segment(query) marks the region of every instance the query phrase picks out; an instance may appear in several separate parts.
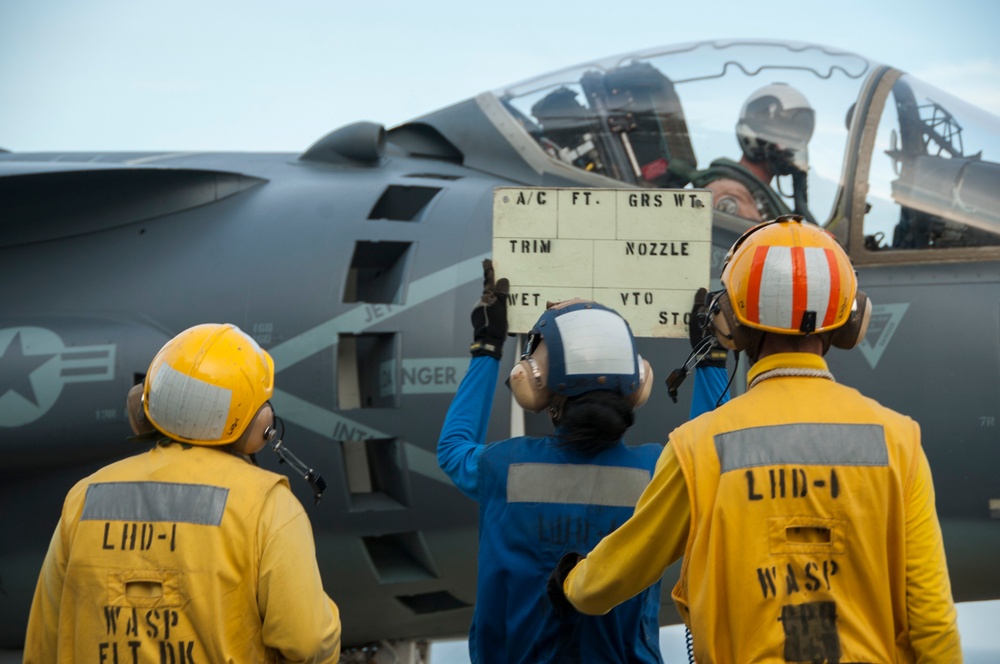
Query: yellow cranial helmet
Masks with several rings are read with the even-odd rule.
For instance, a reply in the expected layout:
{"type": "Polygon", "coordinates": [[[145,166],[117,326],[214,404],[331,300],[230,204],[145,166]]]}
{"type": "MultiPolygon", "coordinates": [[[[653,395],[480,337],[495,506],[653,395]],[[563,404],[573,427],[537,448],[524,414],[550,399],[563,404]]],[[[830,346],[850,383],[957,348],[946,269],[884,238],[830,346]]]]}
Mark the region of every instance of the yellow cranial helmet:
{"type": "Polygon", "coordinates": [[[272,358],[251,338],[235,326],[228,324],[201,324],[183,331],[166,344],[152,360],[143,387],[143,407],[147,418],[157,429],[174,439],[194,444],[215,446],[228,444],[238,440],[273,393],[274,367],[272,358]]]}
{"type": "Polygon", "coordinates": [[[819,333],[842,327],[851,316],[857,293],[857,280],[850,259],[832,234],[816,226],[804,223],[799,215],[786,215],[749,229],[734,245],[727,257],[721,278],[738,324],[764,331],[795,335],[819,333]]]}

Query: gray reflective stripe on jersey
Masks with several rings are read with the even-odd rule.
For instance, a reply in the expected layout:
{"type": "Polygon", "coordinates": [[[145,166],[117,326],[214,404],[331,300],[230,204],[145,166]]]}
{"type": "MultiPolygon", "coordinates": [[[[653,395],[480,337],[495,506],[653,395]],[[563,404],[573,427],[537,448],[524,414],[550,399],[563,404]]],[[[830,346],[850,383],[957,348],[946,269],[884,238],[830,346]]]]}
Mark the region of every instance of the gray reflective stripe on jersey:
{"type": "Polygon", "coordinates": [[[858,466],[888,466],[888,456],[883,427],[879,425],[854,424],[802,423],[752,428],[716,435],[714,440],[722,472],[751,467],[788,464],[858,466]]]}
{"type": "Polygon", "coordinates": [[[650,479],[651,472],[637,468],[593,465],[581,465],[526,463],[510,465],[508,473],[507,488],[507,503],[567,503],[624,507],[634,507],[650,479]]]}
{"type": "Polygon", "coordinates": [[[229,490],[225,488],[207,485],[158,482],[114,482],[88,485],[82,520],[106,520],[164,522],[179,522],[206,525],[220,525],[229,490]]]}

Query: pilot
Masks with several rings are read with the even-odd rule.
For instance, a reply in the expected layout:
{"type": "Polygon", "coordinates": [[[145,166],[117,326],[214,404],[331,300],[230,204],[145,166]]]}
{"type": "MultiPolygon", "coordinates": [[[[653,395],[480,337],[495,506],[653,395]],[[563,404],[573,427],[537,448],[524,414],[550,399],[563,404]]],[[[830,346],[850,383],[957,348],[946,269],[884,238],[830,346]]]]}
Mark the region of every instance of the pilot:
{"type": "Polygon", "coordinates": [[[70,491],[41,570],[29,618],[23,662],[145,661],[194,662],[338,662],[341,630],[338,607],[323,591],[309,518],[289,488],[287,477],[258,468],[250,459],[276,435],[276,418],[268,400],[273,393],[274,367],[271,357],[252,339],[233,325],[203,324],[187,329],[171,340],[154,356],[145,380],[128,394],[129,417],[137,438],[156,442],[149,451],[108,465],[75,485],[70,491]]]}
{"type": "Polygon", "coordinates": [[[477,598],[469,642],[471,662],[660,662],[658,619],[661,600],[658,582],[606,615],[597,617],[577,615],[560,621],[547,600],[545,586],[550,570],[566,551],[587,550],[631,515],[635,502],[650,478],[661,449],[659,443],[628,448],[621,437],[634,421],[633,411],[647,399],[654,379],[649,364],[638,355],[629,325],[614,311],[596,303],[577,299],[558,303],[543,313],[529,336],[522,358],[510,374],[509,385],[518,403],[531,412],[547,411],[556,431],[542,438],[522,436],[484,445],[507,325],[507,279],[495,283],[491,261],[484,261],[484,294],[472,314],[474,333],[471,363],[447,414],[438,443],[438,463],[461,491],[481,505],[477,598]]]}
{"type": "Polygon", "coordinates": [[[739,162],[723,159],[715,160],[706,171],[698,172],[693,181],[694,186],[712,191],[714,209],[759,222],[793,212],[785,201],[770,185],[775,176],[792,175],[794,210],[810,219],[807,202],[808,143],[814,130],[814,111],[802,93],[787,84],[776,83],[759,89],[752,93],[742,106],[736,128],[736,133],[743,155],[739,162]]]}
{"type": "Polygon", "coordinates": [[[723,346],[746,351],[752,360],[747,392],[717,409],[677,428],[670,436],[653,477],[630,519],[585,556],[568,555],[550,580],[550,597],[564,611],[600,615],[658,581],[666,568],[683,555],[684,562],[672,597],[692,635],[695,660],[702,662],[961,662],[962,656],[930,469],[920,442],[919,424],[836,382],[823,357],[831,345],[852,349],[865,334],[871,305],[858,288],[850,260],[833,236],[792,214],[751,228],[732,247],[722,274],[723,287],[711,307],[715,332],[723,346]]]}

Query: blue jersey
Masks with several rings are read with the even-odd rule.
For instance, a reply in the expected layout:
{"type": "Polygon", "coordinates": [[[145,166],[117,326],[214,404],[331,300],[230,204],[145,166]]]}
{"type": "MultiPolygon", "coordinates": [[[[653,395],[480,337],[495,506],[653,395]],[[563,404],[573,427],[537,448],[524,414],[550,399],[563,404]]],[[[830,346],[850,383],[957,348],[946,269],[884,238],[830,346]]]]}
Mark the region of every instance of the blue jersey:
{"type": "MultiPolygon", "coordinates": [[[[439,464],[461,491],[478,502],[480,528],[477,597],[469,644],[472,662],[662,662],[659,646],[660,583],[655,584],[603,616],[576,615],[561,620],[556,617],[546,594],[547,578],[565,552],[588,553],[600,540],[632,516],[634,506],[650,478],[663,447],[656,443],[631,448],[621,442],[593,456],[558,446],[557,434],[540,438],[519,437],[483,445],[500,363],[492,357],[474,357],[446,416],[438,447],[439,464]]],[[[711,410],[717,398],[705,391],[704,410],[711,410]]]]}

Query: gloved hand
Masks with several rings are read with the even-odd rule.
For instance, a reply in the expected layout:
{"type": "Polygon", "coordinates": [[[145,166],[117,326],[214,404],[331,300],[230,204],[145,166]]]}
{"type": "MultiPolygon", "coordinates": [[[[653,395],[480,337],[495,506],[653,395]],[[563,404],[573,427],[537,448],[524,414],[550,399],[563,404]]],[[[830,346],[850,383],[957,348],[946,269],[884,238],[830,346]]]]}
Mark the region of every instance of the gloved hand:
{"type": "Polygon", "coordinates": [[[568,575],[583,557],[579,553],[571,552],[562,556],[548,579],[546,587],[547,596],[552,604],[556,615],[560,619],[566,618],[577,612],[565,595],[563,588],[564,581],[568,575]]]}
{"type": "MultiPolygon", "coordinates": [[[[695,295],[689,325],[689,335],[692,349],[696,348],[703,342],[704,338],[713,335],[708,307],[715,293],[710,293],[704,288],[700,288],[695,295]]],[[[723,346],[715,345],[708,354],[696,366],[725,368],[727,351],[723,346]]]]}
{"type": "Polygon", "coordinates": [[[473,310],[471,316],[474,340],[470,347],[470,353],[474,356],[489,355],[499,360],[502,356],[503,344],[506,338],[508,329],[507,311],[509,287],[509,282],[505,277],[494,284],[494,268],[490,259],[483,260],[484,286],[480,301],[473,310]]]}

